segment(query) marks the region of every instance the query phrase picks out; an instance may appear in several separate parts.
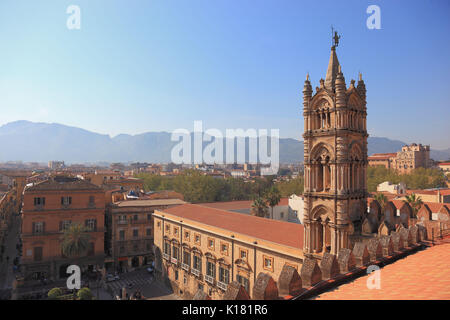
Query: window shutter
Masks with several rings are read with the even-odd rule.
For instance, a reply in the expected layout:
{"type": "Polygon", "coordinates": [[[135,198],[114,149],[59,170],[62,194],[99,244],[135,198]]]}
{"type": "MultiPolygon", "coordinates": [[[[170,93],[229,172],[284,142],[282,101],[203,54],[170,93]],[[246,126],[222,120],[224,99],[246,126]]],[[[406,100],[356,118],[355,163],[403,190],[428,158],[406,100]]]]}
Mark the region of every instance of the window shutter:
{"type": "Polygon", "coordinates": [[[36,231],[35,226],[35,222],[33,222],[32,225],[32,233],[35,233],[35,229],[36,231]]]}
{"type": "Polygon", "coordinates": [[[59,223],[59,230],[62,231],[63,231],[63,223],[61,220],[59,223]]]}
{"type": "Polygon", "coordinates": [[[43,222],[42,224],[43,228],[42,226],[42,232],[45,233],[45,222],[43,222]]]}

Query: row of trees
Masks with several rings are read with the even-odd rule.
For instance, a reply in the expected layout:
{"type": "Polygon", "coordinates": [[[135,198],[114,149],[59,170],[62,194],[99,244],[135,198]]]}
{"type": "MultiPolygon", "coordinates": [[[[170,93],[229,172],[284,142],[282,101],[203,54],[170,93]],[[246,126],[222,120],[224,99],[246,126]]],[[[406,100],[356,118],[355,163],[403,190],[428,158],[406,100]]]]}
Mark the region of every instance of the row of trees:
{"type": "Polygon", "coordinates": [[[299,194],[303,193],[303,177],[298,178],[285,182],[281,182],[277,183],[273,181],[276,176],[266,176],[254,178],[252,181],[246,181],[241,178],[228,178],[220,179],[205,175],[196,170],[187,170],[176,176],[170,177],[144,173],[137,174],[136,177],[143,179],[144,183],[144,190],[150,191],[173,190],[182,194],[185,200],[194,203],[221,201],[246,200],[250,200],[268,193],[271,188],[276,184],[282,197],[288,196],[294,193],[299,194]]]}
{"type": "Polygon", "coordinates": [[[418,168],[408,174],[400,174],[393,170],[386,169],[385,167],[380,166],[368,167],[367,174],[368,192],[375,192],[377,188],[377,185],[385,181],[389,181],[396,184],[396,183],[403,182],[406,184],[408,189],[424,189],[431,188],[446,187],[446,178],[441,170],[433,168],[418,168]]]}

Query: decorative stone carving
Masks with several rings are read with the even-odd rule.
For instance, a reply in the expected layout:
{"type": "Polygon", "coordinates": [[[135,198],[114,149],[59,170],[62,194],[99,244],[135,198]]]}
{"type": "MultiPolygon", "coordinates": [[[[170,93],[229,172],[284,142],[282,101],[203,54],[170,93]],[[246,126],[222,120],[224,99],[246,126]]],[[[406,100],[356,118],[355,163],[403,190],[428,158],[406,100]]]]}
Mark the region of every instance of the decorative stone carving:
{"type": "Polygon", "coordinates": [[[401,252],[404,248],[404,242],[401,234],[397,232],[393,232],[391,233],[391,237],[394,247],[394,251],[397,252],[401,252]]]}
{"type": "Polygon", "coordinates": [[[372,238],[371,240],[370,238],[367,244],[367,248],[369,252],[370,258],[371,261],[374,262],[380,260],[383,256],[383,252],[382,247],[379,241],[380,240],[376,238],[372,238]]]}
{"type": "Polygon", "coordinates": [[[322,278],[323,280],[327,280],[335,277],[340,274],[340,269],[339,264],[335,255],[325,252],[322,258],[320,267],[322,272],[322,278]]]}
{"type": "Polygon", "coordinates": [[[419,231],[417,226],[416,225],[409,227],[409,231],[411,238],[411,243],[414,244],[418,244],[420,242],[419,235],[419,231]]]}
{"type": "Polygon", "coordinates": [[[278,291],[277,284],[269,274],[261,272],[257,277],[256,281],[253,287],[253,300],[274,300],[278,299],[278,291]]]}
{"type": "Polygon", "coordinates": [[[355,259],[351,250],[347,248],[341,248],[338,254],[338,261],[340,268],[340,272],[344,274],[349,272],[355,268],[356,264],[355,259]]]}
{"type": "Polygon", "coordinates": [[[250,300],[250,297],[248,293],[242,285],[236,281],[232,281],[234,282],[229,283],[227,287],[227,289],[223,297],[223,300],[250,300]]]}
{"type": "Polygon", "coordinates": [[[380,243],[382,247],[382,252],[384,257],[391,256],[393,255],[394,251],[394,245],[391,236],[382,236],[380,239],[380,243]]]}
{"type": "Polygon", "coordinates": [[[353,250],[353,255],[355,259],[355,262],[357,267],[361,267],[369,263],[370,261],[370,255],[367,248],[366,244],[365,244],[361,242],[356,242],[354,247],[353,250]]]}
{"type": "Polygon", "coordinates": [[[294,267],[288,265],[284,265],[279,277],[278,282],[278,289],[279,295],[284,296],[290,295],[293,296],[300,294],[302,290],[302,281],[300,276],[297,271],[294,267]]]}
{"type": "Polygon", "coordinates": [[[307,258],[305,258],[301,269],[301,275],[302,283],[303,287],[309,287],[313,286],[322,280],[322,272],[315,259],[307,258]]]}
{"type": "Polygon", "coordinates": [[[412,237],[410,231],[409,233],[409,229],[404,228],[401,224],[397,231],[402,237],[403,243],[403,248],[410,247],[412,243],[412,237]]]}
{"type": "Polygon", "coordinates": [[[370,220],[369,218],[365,218],[362,224],[362,233],[365,234],[369,234],[376,233],[377,231],[377,225],[370,220]]]}

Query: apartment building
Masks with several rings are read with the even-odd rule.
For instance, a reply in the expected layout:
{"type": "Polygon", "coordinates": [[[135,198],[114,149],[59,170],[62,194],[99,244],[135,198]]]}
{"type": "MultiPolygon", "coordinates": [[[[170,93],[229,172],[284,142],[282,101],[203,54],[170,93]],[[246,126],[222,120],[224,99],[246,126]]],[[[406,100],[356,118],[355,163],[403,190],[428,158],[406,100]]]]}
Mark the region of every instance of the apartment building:
{"type": "Polygon", "coordinates": [[[303,225],[267,219],[194,204],[186,204],[163,210],[155,210],[154,220],[155,266],[157,278],[171,285],[175,293],[186,299],[191,299],[198,290],[203,291],[213,299],[222,299],[229,283],[234,281],[240,282],[252,298],[254,285],[257,277],[261,272],[269,274],[276,282],[279,278],[285,264],[290,265],[300,272],[303,260],[303,225]]]}
{"type": "Polygon", "coordinates": [[[55,176],[41,182],[26,187],[23,196],[21,237],[23,242],[22,271],[26,280],[47,278],[52,279],[58,279],[67,277],[66,270],[68,265],[73,264],[79,265],[82,271],[90,270],[104,266],[104,222],[105,206],[104,191],[96,185],[80,179],[66,176],[55,176]],[[63,255],[61,245],[64,232],[70,225],[75,223],[83,225],[89,230],[90,248],[86,254],[77,258],[68,258],[63,255]]]}
{"type": "Polygon", "coordinates": [[[122,271],[151,263],[154,259],[153,252],[153,219],[152,214],[157,209],[161,210],[186,203],[182,200],[178,199],[158,199],[152,200],[145,199],[139,200],[118,201],[111,204],[107,211],[107,224],[112,232],[108,233],[111,239],[106,239],[108,253],[110,254],[108,258],[105,262],[108,269],[113,268],[113,269],[122,271]]]}

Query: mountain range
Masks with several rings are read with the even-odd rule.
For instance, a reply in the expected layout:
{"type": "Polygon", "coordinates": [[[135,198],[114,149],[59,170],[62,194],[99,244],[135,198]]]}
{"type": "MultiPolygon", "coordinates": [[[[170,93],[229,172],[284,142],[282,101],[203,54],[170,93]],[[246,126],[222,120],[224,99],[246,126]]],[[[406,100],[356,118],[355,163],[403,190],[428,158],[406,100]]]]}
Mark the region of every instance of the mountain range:
{"type": "MultiPolygon", "coordinates": [[[[134,135],[122,134],[112,137],[75,127],[54,123],[38,123],[21,120],[8,123],[0,127],[0,143],[1,147],[0,161],[46,162],[50,160],[63,160],[67,163],[120,162],[135,162],[166,163],[171,161],[171,151],[174,145],[178,144],[178,141],[171,141],[171,132],[150,132],[134,135]]],[[[280,163],[286,163],[303,162],[303,141],[290,138],[280,138],[280,163]]],[[[368,148],[369,154],[394,152],[399,151],[406,142],[380,137],[368,137],[368,148]]],[[[431,150],[431,157],[435,160],[450,160],[450,148],[445,150],[431,150]]],[[[205,142],[204,146],[210,143],[205,142]]]]}

